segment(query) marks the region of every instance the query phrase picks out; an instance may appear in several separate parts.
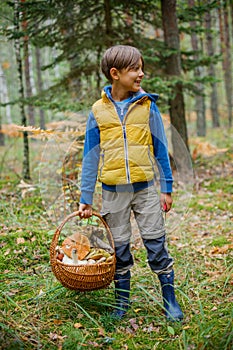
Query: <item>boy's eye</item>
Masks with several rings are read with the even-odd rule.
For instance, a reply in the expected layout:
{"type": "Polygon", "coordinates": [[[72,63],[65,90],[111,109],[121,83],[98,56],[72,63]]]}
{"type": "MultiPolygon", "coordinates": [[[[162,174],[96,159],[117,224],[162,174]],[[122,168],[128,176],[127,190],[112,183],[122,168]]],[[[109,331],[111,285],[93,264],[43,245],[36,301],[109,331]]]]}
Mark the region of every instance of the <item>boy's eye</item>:
{"type": "Polygon", "coordinates": [[[130,71],[136,71],[140,69],[140,66],[137,66],[130,68],[130,71]]]}

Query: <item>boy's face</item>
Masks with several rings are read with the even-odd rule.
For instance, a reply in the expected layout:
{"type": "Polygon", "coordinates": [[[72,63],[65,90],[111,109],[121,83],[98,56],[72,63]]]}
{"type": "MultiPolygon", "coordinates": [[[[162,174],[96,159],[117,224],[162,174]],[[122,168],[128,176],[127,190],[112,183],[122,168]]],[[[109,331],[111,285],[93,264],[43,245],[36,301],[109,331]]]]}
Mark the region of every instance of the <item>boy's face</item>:
{"type": "Polygon", "coordinates": [[[126,90],[124,91],[133,92],[137,92],[140,90],[141,86],[141,82],[144,76],[144,74],[142,70],[142,63],[141,59],[140,59],[137,65],[133,68],[125,68],[121,70],[116,70],[116,74],[113,78],[113,84],[117,84],[119,89],[120,88],[126,90]]]}

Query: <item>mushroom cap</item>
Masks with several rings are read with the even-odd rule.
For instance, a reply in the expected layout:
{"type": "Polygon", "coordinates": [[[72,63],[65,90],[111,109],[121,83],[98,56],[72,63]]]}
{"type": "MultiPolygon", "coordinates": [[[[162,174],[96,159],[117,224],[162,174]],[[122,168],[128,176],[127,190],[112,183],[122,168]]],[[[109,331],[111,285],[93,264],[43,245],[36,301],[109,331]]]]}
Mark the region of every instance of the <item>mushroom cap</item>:
{"type": "Polygon", "coordinates": [[[88,238],[84,235],[78,232],[77,232],[66,238],[65,239],[62,244],[62,248],[64,252],[68,257],[72,258],[72,250],[74,247],[77,251],[77,253],[76,253],[79,260],[80,260],[84,259],[89,252],[90,250],[90,242],[88,238]]]}

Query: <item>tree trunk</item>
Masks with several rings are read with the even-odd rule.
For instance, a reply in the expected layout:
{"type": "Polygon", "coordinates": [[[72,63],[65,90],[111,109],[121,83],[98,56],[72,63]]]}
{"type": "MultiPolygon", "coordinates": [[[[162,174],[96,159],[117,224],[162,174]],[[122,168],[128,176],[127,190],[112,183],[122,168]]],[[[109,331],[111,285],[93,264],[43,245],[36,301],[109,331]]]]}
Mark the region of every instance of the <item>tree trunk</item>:
{"type": "Polygon", "coordinates": [[[232,124],[232,73],[230,45],[229,34],[229,28],[227,12],[226,2],[224,2],[224,10],[220,5],[218,9],[219,16],[220,38],[221,44],[221,48],[222,58],[223,56],[222,64],[224,76],[224,80],[226,97],[228,108],[228,123],[230,127],[232,124]]]}
{"type": "MultiPolygon", "coordinates": [[[[4,99],[4,74],[2,70],[1,63],[0,66],[0,102],[5,102],[4,99]]],[[[0,146],[4,146],[4,134],[2,132],[2,119],[1,106],[0,109],[0,146]]]]}
{"type": "MultiPolygon", "coordinates": [[[[70,72],[76,72],[70,76],[69,84],[69,88],[71,96],[73,101],[76,101],[80,95],[80,91],[82,90],[82,85],[80,76],[81,75],[76,73],[77,67],[78,54],[77,51],[75,55],[69,55],[68,60],[70,64],[70,72]]],[[[74,25],[75,21],[74,14],[75,9],[74,8],[74,4],[71,6],[67,6],[66,11],[64,15],[66,20],[65,27],[61,27],[64,32],[65,37],[67,37],[66,41],[73,40],[74,40],[75,36],[74,25]]]]}
{"type": "MultiPolygon", "coordinates": [[[[23,43],[24,53],[24,67],[25,77],[26,93],[26,97],[28,98],[32,97],[32,89],[30,75],[30,71],[29,52],[29,47],[27,31],[27,21],[23,20],[22,24],[22,28],[25,34],[23,43]]],[[[28,107],[28,116],[29,124],[34,126],[35,124],[34,108],[33,106],[29,104],[28,107]]],[[[23,3],[27,0],[21,0],[22,4],[23,3]]]]}
{"type": "MultiPolygon", "coordinates": [[[[43,84],[41,70],[41,57],[40,50],[37,46],[35,51],[36,61],[36,65],[37,77],[37,81],[38,93],[41,93],[43,89],[43,84]]],[[[45,130],[45,115],[44,110],[40,109],[40,128],[45,130]]]]}
{"type": "MultiPolygon", "coordinates": [[[[177,23],[176,6],[176,0],[161,0],[162,18],[164,34],[164,39],[166,44],[169,49],[176,50],[166,59],[166,71],[168,78],[181,77],[181,65],[180,48],[178,27],[177,23]]],[[[177,82],[174,87],[173,93],[174,97],[169,100],[169,110],[170,114],[171,122],[180,135],[184,143],[189,151],[188,143],[187,126],[186,128],[185,111],[184,98],[183,94],[182,83],[177,82]]],[[[184,168],[182,161],[183,148],[183,144],[177,142],[177,137],[176,133],[172,131],[172,141],[174,157],[175,160],[182,169],[184,168]]]]}
{"type": "MultiPolygon", "coordinates": [[[[19,94],[20,100],[19,104],[21,115],[21,122],[23,126],[27,126],[27,122],[24,105],[23,101],[24,97],[23,75],[22,66],[21,52],[20,47],[20,41],[19,37],[16,37],[14,42],[16,58],[18,75],[19,87],[19,94]]],[[[22,173],[23,177],[25,180],[30,179],[29,153],[29,149],[28,134],[25,130],[23,133],[23,143],[24,147],[23,160],[23,169],[22,173]]],[[[20,28],[20,23],[19,4],[19,0],[15,0],[14,3],[14,22],[15,32],[19,34],[20,28]]]]}
{"type": "Polygon", "coordinates": [[[4,146],[5,142],[4,134],[2,132],[2,119],[0,114],[0,146],[4,146]]]}
{"type": "Polygon", "coordinates": [[[226,93],[228,108],[228,122],[230,128],[232,125],[232,116],[233,102],[233,98],[232,93],[233,95],[232,80],[232,65],[231,56],[230,37],[230,33],[228,17],[228,10],[229,8],[227,4],[227,0],[224,0],[224,30],[225,38],[224,42],[225,48],[225,59],[224,57],[225,63],[225,69],[224,73],[225,77],[225,83],[226,93]]]}
{"type": "MultiPolygon", "coordinates": [[[[206,118],[205,114],[206,110],[205,106],[204,87],[203,83],[197,82],[196,87],[199,92],[199,94],[195,96],[195,108],[197,116],[196,127],[198,136],[205,136],[206,134],[206,118]]],[[[199,53],[197,52],[201,51],[198,47],[198,38],[195,32],[191,33],[191,38],[192,50],[196,53],[192,56],[194,61],[198,61],[199,57],[199,53]]],[[[197,80],[201,78],[203,75],[203,67],[199,66],[197,66],[194,70],[194,76],[197,80]]],[[[189,0],[188,3],[190,8],[191,8],[196,5],[194,0],[189,0]]],[[[190,27],[194,29],[197,25],[196,21],[191,21],[190,23],[190,27]]]]}
{"type": "Polygon", "coordinates": [[[232,41],[233,39],[233,1],[230,1],[230,11],[231,25],[231,31],[232,41]]]}
{"type": "Polygon", "coordinates": [[[105,23],[107,38],[106,42],[106,46],[112,46],[113,44],[111,36],[112,32],[112,20],[111,7],[110,0],[104,0],[104,4],[105,18],[105,23]]]}
{"type": "MultiPolygon", "coordinates": [[[[218,100],[217,87],[217,83],[212,81],[211,86],[210,107],[211,111],[212,121],[212,125],[214,128],[220,126],[219,116],[218,109],[218,100]]],[[[206,38],[206,45],[207,53],[209,57],[213,57],[214,56],[214,52],[213,39],[211,31],[212,27],[211,21],[212,17],[210,12],[207,12],[205,15],[206,38]]],[[[209,76],[215,79],[216,77],[215,71],[215,67],[213,63],[211,63],[208,68],[208,72],[209,76]]],[[[210,3],[210,0],[207,1],[210,3]]]]}
{"type": "Polygon", "coordinates": [[[6,77],[2,68],[1,63],[0,66],[0,98],[2,102],[7,104],[5,108],[6,114],[6,119],[9,124],[13,123],[12,122],[11,113],[11,106],[8,104],[7,103],[9,102],[8,91],[6,77]]]}

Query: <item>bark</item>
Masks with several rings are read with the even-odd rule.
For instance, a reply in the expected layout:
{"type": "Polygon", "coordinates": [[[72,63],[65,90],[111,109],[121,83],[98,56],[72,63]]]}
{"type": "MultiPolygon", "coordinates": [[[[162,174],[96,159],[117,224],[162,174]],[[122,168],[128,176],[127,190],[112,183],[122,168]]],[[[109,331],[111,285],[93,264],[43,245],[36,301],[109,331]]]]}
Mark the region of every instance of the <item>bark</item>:
{"type": "MultiPolygon", "coordinates": [[[[80,74],[76,74],[77,62],[77,56],[76,54],[74,55],[69,55],[68,58],[70,65],[70,72],[75,72],[70,78],[69,84],[69,88],[73,101],[74,101],[80,96],[80,92],[82,87],[81,83],[80,74]]],[[[65,27],[61,27],[64,32],[67,42],[71,40],[72,39],[73,41],[75,37],[74,22],[75,24],[74,14],[74,10],[73,6],[69,6],[71,7],[67,7],[67,9],[65,13],[65,19],[66,19],[65,23],[65,27]]]]}
{"type": "Polygon", "coordinates": [[[110,0],[104,0],[104,4],[105,18],[105,23],[107,38],[106,42],[106,46],[112,46],[113,44],[111,37],[112,29],[112,18],[111,7],[110,0]]]}
{"type": "MultiPolygon", "coordinates": [[[[196,82],[196,87],[199,92],[199,94],[195,96],[195,109],[197,116],[196,127],[198,136],[205,136],[206,134],[206,117],[205,113],[206,113],[205,103],[204,90],[204,86],[201,82],[196,82]]],[[[198,39],[196,33],[192,33],[191,38],[192,49],[195,53],[194,52],[193,59],[193,60],[198,62],[200,49],[199,50],[198,39]]],[[[203,77],[203,67],[199,66],[197,66],[194,70],[194,76],[197,80],[203,77]]],[[[194,0],[189,0],[188,3],[190,8],[191,8],[196,5],[194,0]]],[[[190,27],[192,28],[196,28],[197,24],[195,20],[190,22],[190,27]]]]}
{"type": "Polygon", "coordinates": [[[0,67],[0,98],[3,103],[6,103],[7,105],[6,105],[5,109],[6,115],[6,119],[9,124],[13,123],[12,122],[11,113],[11,108],[9,104],[8,104],[9,100],[7,84],[6,77],[3,70],[1,64],[0,67]]]}
{"type": "MultiPolygon", "coordinates": [[[[166,44],[169,49],[174,49],[175,51],[168,58],[166,62],[166,73],[168,78],[181,77],[181,65],[180,48],[178,27],[177,23],[176,8],[176,0],[161,0],[162,18],[164,34],[164,39],[166,44]]],[[[171,122],[180,135],[183,140],[186,147],[189,151],[188,143],[188,139],[186,122],[185,117],[185,109],[183,92],[182,83],[177,82],[174,87],[173,95],[174,97],[169,99],[169,109],[171,122]]],[[[183,169],[184,167],[182,163],[183,145],[177,141],[177,136],[175,132],[172,132],[172,142],[174,155],[174,159],[179,163],[178,165],[183,169]]]]}
{"type": "MultiPolygon", "coordinates": [[[[26,97],[28,98],[32,97],[32,89],[30,75],[30,68],[29,49],[29,45],[27,31],[27,21],[23,21],[22,24],[22,28],[25,33],[23,44],[24,52],[24,67],[25,77],[26,93],[26,97]]],[[[28,118],[30,125],[35,125],[34,107],[33,106],[29,104],[28,107],[28,118]]],[[[27,0],[21,0],[22,3],[26,1],[27,0]]]]}
{"type": "MultiPolygon", "coordinates": [[[[41,70],[41,57],[40,50],[37,46],[36,48],[35,54],[36,58],[36,63],[37,79],[37,83],[38,93],[41,93],[43,89],[43,84],[41,70]]],[[[43,110],[41,108],[39,112],[40,116],[40,128],[45,130],[45,114],[43,110]]]]}
{"type": "MultiPolygon", "coordinates": [[[[218,101],[217,84],[216,82],[212,82],[211,85],[210,105],[212,121],[212,125],[214,128],[220,126],[219,116],[218,109],[218,101]]],[[[211,31],[212,27],[211,21],[212,17],[210,12],[207,12],[205,15],[206,38],[206,47],[207,53],[209,57],[213,57],[214,56],[214,52],[213,39],[211,31]]],[[[215,67],[213,63],[211,63],[208,68],[208,74],[215,79],[216,78],[215,67]]]]}
{"type": "Polygon", "coordinates": [[[230,33],[228,17],[228,11],[229,7],[227,5],[227,1],[225,0],[224,3],[224,36],[225,56],[224,61],[225,59],[225,69],[224,73],[225,79],[225,83],[226,95],[228,107],[228,121],[230,128],[232,125],[232,116],[233,102],[233,98],[232,93],[233,95],[232,82],[232,65],[231,56],[230,37],[230,33]]]}
{"type": "MultiPolygon", "coordinates": [[[[1,64],[0,65],[0,102],[4,102],[3,88],[4,82],[3,77],[4,79],[4,73],[3,75],[1,64]]],[[[2,132],[2,119],[1,106],[0,108],[0,146],[3,146],[4,144],[4,134],[2,132]]]]}
{"type": "Polygon", "coordinates": [[[4,146],[5,142],[4,134],[2,132],[2,118],[0,113],[0,146],[4,146]]]}
{"type": "MultiPolygon", "coordinates": [[[[227,12],[227,7],[226,5],[223,9],[220,5],[218,9],[219,17],[220,39],[221,44],[221,48],[222,58],[223,56],[222,64],[224,76],[224,81],[226,97],[228,110],[228,123],[231,128],[232,122],[232,98],[233,100],[232,93],[232,71],[231,56],[230,45],[229,30],[229,26],[227,12]]],[[[225,2],[224,2],[224,6],[227,3],[225,2]]]]}
{"type": "Polygon", "coordinates": [[[231,0],[230,3],[230,11],[231,25],[231,30],[232,42],[233,40],[233,1],[231,0]]]}
{"type": "MultiPolygon", "coordinates": [[[[27,122],[24,105],[23,101],[24,97],[23,73],[22,66],[21,50],[20,45],[20,41],[19,37],[16,37],[14,43],[16,58],[18,75],[19,93],[20,100],[19,105],[20,110],[21,114],[21,122],[23,126],[27,126],[27,122]]],[[[25,180],[30,179],[30,175],[29,154],[29,149],[28,134],[25,130],[23,133],[23,144],[24,148],[23,157],[23,169],[22,173],[23,177],[25,180]]],[[[20,23],[19,4],[19,0],[15,0],[14,3],[14,22],[15,32],[19,34],[20,28],[20,23]]]]}

